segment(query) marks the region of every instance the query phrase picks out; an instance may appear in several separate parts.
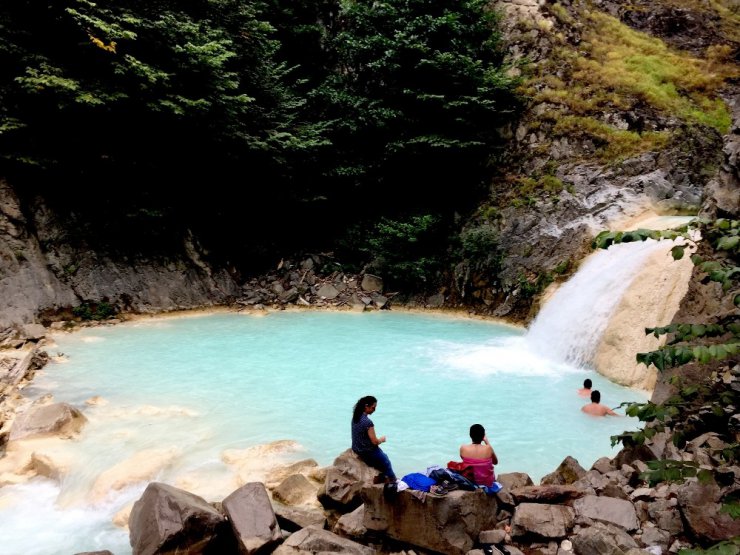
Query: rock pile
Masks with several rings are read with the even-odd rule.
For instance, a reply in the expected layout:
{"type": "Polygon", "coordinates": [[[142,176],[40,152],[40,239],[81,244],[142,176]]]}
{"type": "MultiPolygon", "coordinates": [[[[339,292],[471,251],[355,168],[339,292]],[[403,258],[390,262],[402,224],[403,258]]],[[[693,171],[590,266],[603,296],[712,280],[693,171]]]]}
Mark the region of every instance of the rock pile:
{"type": "Polygon", "coordinates": [[[370,274],[354,275],[331,269],[329,259],[321,255],[310,255],[299,263],[283,260],[275,271],[258,278],[254,278],[242,286],[242,295],[235,301],[237,305],[259,309],[267,306],[281,308],[289,305],[343,308],[361,311],[368,309],[379,309],[388,308],[390,299],[394,294],[383,294],[384,285],[382,278],[370,274]]]}
{"type": "MultiPolygon", "coordinates": [[[[505,487],[494,497],[479,491],[454,491],[442,496],[406,490],[389,497],[382,486],[373,484],[377,471],[366,466],[349,450],[341,454],[327,470],[317,495],[324,509],[313,507],[303,493],[294,497],[296,506],[271,505],[265,484],[251,482],[219,504],[208,504],[198,497],[163,484],[151,484],[132,512],[130,524],[134,554],[174,552],[203,553],[218,545],[221,553],[352,553],[482,555],[486,553],[517,555],[654,555],[672,553],[691,546],[706,545],[740,535],[740,522],[721,508],[740,492],[740,467],[723,465],[717,454],[723,446],[711,432],[693,441],[688,449],[679,453],[661,432],[638,449],[623,449],[615,459],[601,458],[587,471],[570,456],[536,487],[528,475],[521,473],[502,474],[497,478],[505,487]],[[707,477],[651,486],[645,479],[650,468],[638,456],[648,450],[654,456],[697,463],[709,470],[707,477]],[[208,526],[193,525],[203,519],[208,526]]],[[[298,480],[291,474],[272,490],[274,500],[276,490],[298,480]]]]}

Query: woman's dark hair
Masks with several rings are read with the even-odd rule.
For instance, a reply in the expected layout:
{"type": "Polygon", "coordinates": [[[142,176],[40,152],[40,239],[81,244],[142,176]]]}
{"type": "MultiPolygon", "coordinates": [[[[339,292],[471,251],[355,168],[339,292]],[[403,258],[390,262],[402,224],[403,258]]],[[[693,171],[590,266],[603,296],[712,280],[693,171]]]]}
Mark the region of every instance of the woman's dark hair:
{"type": "Polygon", "coordinates": [[[373,396],[365,396],[358,400],[354,407],[352,421],[354,423],[358,421],[363,413],[365,408],[372,405],[377,403],[377,399],[373,396]]]}
{"type": "Polygon", "coordinates": [[[477,444],[481,443],[485,435],[485,430],[483,426],[479,424],[475,424],[470,427],[470,435],[472,442],[477,444]]]}

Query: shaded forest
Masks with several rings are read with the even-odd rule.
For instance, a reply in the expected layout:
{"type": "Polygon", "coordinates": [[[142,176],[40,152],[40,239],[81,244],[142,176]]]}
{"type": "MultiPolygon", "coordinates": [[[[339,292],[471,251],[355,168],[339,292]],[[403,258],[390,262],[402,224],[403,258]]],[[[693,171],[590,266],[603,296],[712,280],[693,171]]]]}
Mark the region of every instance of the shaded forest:
{"type": "Polygon", "coordinates": [[[102,4],[79,0],[50,3],[25,0],[0,6],[0,146],[1,172],[26,199],[40,194],[72,223],[70,241],[84,241],[100,251],[148,250],[166,252],[178,247],[185,229],[197,234],[216,264],[225,263],[256,272],[288,249],[338,249],[349,263],[362,263],[369,235],[381,225],[411,235],[422,259],[426,248],[438,258],[454,228],[456,215],[471,210],[484,195],[502,145],[499,130],[515,116],[519,103],[503,60],[498,16],[483,0],[367,3],[204,0],[185,3],[164,0],[102,4]]]}

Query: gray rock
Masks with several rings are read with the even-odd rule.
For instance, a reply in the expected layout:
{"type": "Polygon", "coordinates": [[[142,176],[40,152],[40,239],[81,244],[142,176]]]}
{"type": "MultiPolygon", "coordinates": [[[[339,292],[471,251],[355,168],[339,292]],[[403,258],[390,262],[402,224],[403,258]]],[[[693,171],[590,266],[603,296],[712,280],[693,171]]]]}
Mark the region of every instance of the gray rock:
{"type": "Polygon", "coordinates": [[[635,509],[631,502],[621,499],[606,497],[599,497],[591,495],[587,495],[575,501],[573,507],[579,517],[584,517],[598,521],[615,524],[629,531],[635,530],[639,528],[639,521],[637,517],[635,509]]]}
{"type": "Polygon", "coordinates": [[[322,510],[317,508],[303,507],[292,507],[276,503],[272,505],[279,524],[282,529],[292,532],[311,526],[323,528],[326,522],[326,516],[322,510]]]}
{"type": "Polygon", "coordinates": [[[462,555],[471,549],[476,542],[481,531],[493,528],[496,523],[497,504],[495,496],[489,496],[481,491],[465,491],[455,490],[442,497],[428,495],[424,499],[420,499],[407,490],[400,492],[390,501],[385,498],[382,485],[363,487],[362,494],[365,507],[364,525],[370,531],[381,532],[393,539],[438,552],[453,555],[462,555]]]}
{"type": "Polygon", "coordinates": [[[379,293],[383,293],[383,281],[381,277],[371,274],[363,274],[361,285],[361,289],[368,292],[375,291],[379,293]]]}
{"type": "Polygon", "coordinates": [[[722,492],[715,482],[704,484],[695,481],[683,483],[678,492],[678,499],[680,510],[689,528],[694,535],[701,540],[715,542],[732,538],[740,535],[740,519],[733,519],[728,513],[720,513],[721,508],[720,501],[722,492]]]}
{"type": "Polygon", "coordinates": [[[341,537],[329,531],[311,527],[307,527],[293,534],[280,546],[273,553],[273,555],[291,555],[307,553],[313,554],[334,553],[343,553],[349,555],[375,555],[375,550],[371,548],[341,537]]]}
{"type": "Polygon", "coordinates": [[[166,484],[154,482],[148,485],[141,498],[134,503],[129,519],[130,541],[134,555],[162,555],[176,552],[197,554],[215,548],[227,537],[228,526],[223,515],[200,497],[185,491],[166,484]]]}
{"type": "Polygon", "coordinates": [[[55,436],[67,438],[75,436],[83,427],[87,420],[79,410],[66,403],[56,403],[50,405],[32,406],[17,417],[11,429],[9,438],[11,441],[15,440],[46,436],[55,436]]]}
{"type": "Polygon", "coordinates": [[[222,501],[222,505],[238,543],[240,552],[244,555],[250,555],[267,551],[279,544],[282,538],[279,526],[264,484],[257,482],[247,484],[235,491],[222,501]]]}
{"type": "Polygon", "coordinates": [[[571,538],[576,555],[624,555],[624,552],[630,549],[638,547],[637,543],[623,530],[618,527],[599,523],[595,523],[594,526],[582,529],[578,534],[571,538]]]}
{"type": "Polygon", "coordinates": [[[574,526],[575,514],[572,508],[562,505],[552,505],[537,503],[523,503],[517,506],[512,520],[511,537],[520,537],[533,536],[550,539],[560,539],[566,536],[574,526]]]}
{"type": "Polygon", "coordinates": [[[327,469],[324,491],[319,493],[319,499],[325,507],[338,509],[343,512],[347,512],[353,510],[361,503],[360,492],[364,485],[372,484],[374,479],[379,476],[380,472],[362,462],[351,449],[347,449],[335,459],[332,466],[327,469]]]}

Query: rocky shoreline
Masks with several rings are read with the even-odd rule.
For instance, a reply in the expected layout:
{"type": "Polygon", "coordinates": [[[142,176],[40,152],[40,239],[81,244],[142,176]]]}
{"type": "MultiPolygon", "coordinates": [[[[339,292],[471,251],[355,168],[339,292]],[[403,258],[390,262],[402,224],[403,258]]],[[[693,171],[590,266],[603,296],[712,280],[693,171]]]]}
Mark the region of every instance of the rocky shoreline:
{"type": "MultiPolygon", "coordinates": [[[[413,496],[408,490],[389,500],[373,482],[374,472],[349,453],[342,453],[328,469],[308,460],[273,469],[268,480],[248,483],[220,503],[210,504],[190,493],[170,486],[151,484],[128,520],[135,553],[166,553],[175,545],[184,553],[205,553],[215,545],[226,546],[224,553],[279,553],[441,553],[468,554],[497,553],[555,555],[678,553],[683,548],[703,546],[740,535],[740,522],[721,509],[726,500],[740,493],[740,467],[727,464],[720,455],[727,446],[715,433],[704,433],[679,450],[670,441],[670,430],[656,432],[644,445],[623,449],[614,459],[602,458],[587,471],[570,457],[536,486],[525,473],[511,473],[498,476],[505,488],[490,499],[481,492],[454,491],[442,498],[413,496]],[[648,461],[657,459],[689,462],[712,474],[710,480],[695,478],[650,486],[648,461]],[[244,522],[268,523],[266,529],[244,528],[244,522]],[[204,521],[179,518],[205,511],[204,521]],[[185,511],[178,517],[171,508],[185,511]]],[[[46,399],[32,404],[21,393],[49,359],[44,342],[47,330],[37,324],[3,332],[0,364],[0,450],[13,442],[36,437],[74,437],[84,424],[84,417],[73,407],[46,399]]],[[[288,307],[300,297],[322,309],[367,310],[388,308],[388,297],[368,286],[369,281],[335,275],[300,292],[300,283],[291,285],[299,295],[284,303],[273,289],[276,301],[259,292],[262,302],[252,302],[256,297],[250,290],[241,301],[223,310],[271,310],[288,307]],[[330,299],[311,290],[330,292],[329,285],[339,292],[330,299]]],[[[54,476],[54,463],[32,456],[22,470],[25,476],[54,476]]],[[[740,368],[728,367],[714,378],[740,388],[740,368]]],[[[56,323],[53,329],[73,329],[79,325],[109,325],[121,322],[119,318],[96,323],[56,323]]],[[[8,473],[0,472],[0,486],[15,482],[8,473]]]]}

